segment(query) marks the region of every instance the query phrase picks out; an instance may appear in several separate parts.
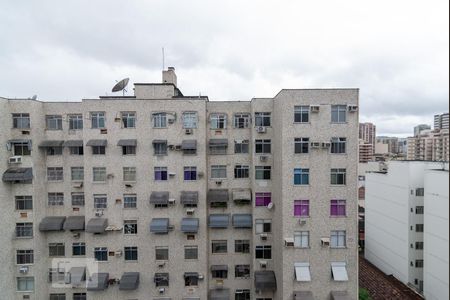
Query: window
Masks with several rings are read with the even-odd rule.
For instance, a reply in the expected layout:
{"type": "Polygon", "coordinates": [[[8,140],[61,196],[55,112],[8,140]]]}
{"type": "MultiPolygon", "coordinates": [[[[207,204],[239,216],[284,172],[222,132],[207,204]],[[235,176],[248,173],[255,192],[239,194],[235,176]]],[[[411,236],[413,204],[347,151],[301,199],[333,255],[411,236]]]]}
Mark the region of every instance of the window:
{"type": "Polygon", "coordinates": [[[258,180],[270,180],[271,178],[271,166],[255,166],[255,179],[258,180]]]}
{"type": "Polygon", "coordinates": [[[198,284],[198,274],[196,273],[193,274],[189,273],[185,273],[184,276],[185,282],[185,286],[197,286],[198,284]]]}
{"type": "Polygon", "coordinates": [[[416,224],[416,232],[424,232],[424,224],[416,224]]]}
{"type": "Polygon", "coordinates": [[[79,146],[81,147],[69,147],[70,155],[83,155],[84,153],[84,151],[83,146],[79,146]]]}
{"type": "Polygon", "coordinates": [[[64,205],[64,193],[52,192],[54,193],[48,193],[48,205],[51,206],[60,206],[64,205]]]}
{"type": "Polygon", "coordinates": [[[236,179],[249,178],[249,166],[243,165],[236,165],[234,168],[234,178],[236,179]]]}
{"type": "Polygon", "coordinates": [[[167,114],[164,112],[160,112],[158,113],[154,113],[152,114],[153,118],[153,127],[156,128],[166,128],[167,126],[167,114]]]}
{"type": "Polygon", "coordinates": [[[61,167],[48,167],[47,170],[47,180],[50,181],[59,181],[63,180],[63,168],[61,167]]]}
{"type": "Polygon", "coordinates": [[[16,223],[16,237],[32,237],[33,235],[33,223],[16,223]]]}
{"type": "Polygon", "coordinates": [[[34,277],[17,277],[17,291],[30,291],[28,292],[34,291],[34,277]]]}
{"type": "Polygon", "coordinates": [[[105,128],[105,112],[92,112],[90,113],[91,121],[91,128],[95,129],[98,128],[105,128]]]}
{"type": "Polygon", "coordinates": [[[46,154],[49,156],[62,155],[63,151],[63,148],[61,147],[47,147],[46,150],[46,154]]]}
{"type": "Polygon", "coordinates": [[[83,242],[72,243],[72,255],[75,256],[84,256],[86,253],[86,244],[83,242]]]}
{"type": "Polygon", "coordinates": [[[103,209],[107,208],[107,198],[106,194],[95,194],[93,195],[94,201],[94,208],[97,209],[103,209]]]}
{"type": "Polygon", "coordinates": [[[423,250],[424,246],[424,242],[416,242],[415,245],[415,249],[418,250],[423,250]]]}
{"type": "Polygon", "coordinates": [[[333,137],[331,140],[331,153],[336,154],[345,154],[346,152],[346,138],[344,137],[333,137]]]}
{"type": "Polygon", "coordinates": [[[345,123],[346,121],[346,114],[347,106],[345,105],[332,105],[331,108],[331,122],[334,123],[345,123]]]}
{"type": "Polygon", "coordinates": [[[20,129],[29,129],[30,127],[30,115],[27,113],[14,113],[13,115],[12,113],[13,124],[13,128],[20,129]]]}
{"type": "Polygon", "coordinates": [[[213,129],[225,129],[227,125],[227,118],[226,114],[220,113],[212,113],[210,116],[210,128],[213,129]]]}
{"type": "Polygon", "coordinates": [[[235,253],[250,253],[250,241],[248,240],[235,240],[235,253]]]}
{"type": "Polygon", "coordinates": [[[212,165],[211,168],[211,179],[223,179],[227,178],[227,176],[226,165],[212,165]]]}
{"type": "Polygon", "coordinates": [[[124,202],[124,208],[136,208],[137,206],[137,198],[136,194],[126,194],[123,196],[124,202]]]}
{"type": "Polygon", "coordinates": [[[184,257],[186,260],[191,259],[198,259],[198,246],[184,246],[184,257]]]}
{"type": "Polygon", "coordinates": [[[16,250],[16,262],[18,265],[29,264],[33,264],[34,262],[34,250],[16,250]]]}
{"type": "Polygon", "coordinates": [[[270,233],[271,231],[271,220],[269,219],[256,219],[255,222],[255,230],[256,234],[266,233],[270,233]]]}
{"type": "Polygon", "coordinates": [[[168,260],[169,258],[169,251],[168,247],[161,247],[157,246],[155,249],[155,259],[158,260],[168,260]]]}
{"type": "Polygon", "coordinates": [[[84,193],[71,193],[71,198],[72,206],[84,206],[85,204],[85,202],[84,193]]]}
{"type": "Polygon", "coordinates": [[[16,210],[31,210],[33,209],[33,205],[32,196],[15,196],[15,204],[16,210]]]}
{"type": "Polygon", "coordinates": [[[255,153],[260,154],[270,154],[271,152],[271,140],[269,139],[256,139],[255,142],[255,153]]]}
{"type": "Polygon", "coordinates": [[[295,200],[294,203],[294,216],[299,217],[309,217],[309,200],[295,200]]]}
{"type": "Polygon", "coordinates": [[[92,146],[92,154],[95,155],[105,155],[106,151],[106,147],[104,146],[92,146]]]}
{"type": "Polygon", "coordinates": [[[244,277],[245,278],[249,278],[250,276],[250,265],[235,265],[235,276],[236,278],[240,278],[244,277]]]}
{"type": "Polygon", "coordinates": [[[333,199],[335,200],[331,200],[330,207],[330,216],[335,217],[339,217],[346,216],[346,200],[339,200],[333,199]]]}
{"type": "Polygon", "coordinates": [[[136,146],[122,146],[122,155],[136,155],[136,146]]]}
{"type": "Polygon", "coordinates": [[[136,235],[138,231],[137,232],[138,227],[137,220],[124,220],[124,234],[132,235],[136,235]]]}
{"type": "Polygon", "coordinates": [[[309,121],[309,117],[310,107],[308,106],[295,106],[294,109],[294,122],[297,123],[308,123],[309,121]]]}
{"type": "Polygon", "coordinates": [[[166,181],[168,178],[168,174],[167,167],[154,167],[154,180],[157,181],[166,181]]]}
{"type": "Polygon", "coordinates": [[[331,231],[330,246],[332,248],[342,248],[346,247],[346,231],[341,230],[337,230],[335,231],[331,231]]]}
{"type": "Polygon", "coordinates": [[[14,155],[21,156],[27,156],[31,155],[31,148],[28,142],[24,143],[25,142],[21,142],[17,143],[12,143],[14,155]]]}
{"type": "Polygon", "coordinates": [[[138,259],[138,248],[135,246],[127,246],[129,247],[124,247],[124,257],[125,261],[137,261],[138,259]]]}
{"type": "Polygon", "coordinates": [[[84,167],[71,167],[71,180],[74,181],[83,181],[84,179],[84,167]]]}
{"type": "Polygon", "coordinates": [[[106,167],[93,167],[93,181],[96,182],[105,182],[106,180],[106,167]]]}
{"type": "Polygon", "coordinates": [[[209,147],[209,154],[212,155],[225,155],[227,154],[228,142],[229,141],[225,141],[225,143],[215,144],[210,144],[209,147]]]}
{"type": "Polygon", "coordinates": [[[425,261],[421,260],[416,260],[415,263],[415,267],[418,268],[423,268],[423,262],[425,261]]]}
{"type": "Polygon", "coordinates": [[[295,168],[294,171],[294,185],[309,185],[309,169],[295,168]]]}
{"type": "Polygon", "coordinates": [[[183,128],[188,129],[198,128],[197,127],[198,119],[197,112],[184,112],[182,116],[183,122],[183,128]]]}
{"type": "Polygon", "coordinates": [[[82,130],[83,128],[83,118],[81,114],[74,114],[68,116],[69,120],[69,130],[82,130]]]}
{"type": "Polygon", "coordinates": [[[48,281],[51,282],[64,282],[65,276],[65,269],[63,268],[49,268],[48,275],[48,281]]]}
{"type": "Polygon", "coordinates": [[[155,285],[156,287],[160,287],[169,286],[169,273],[155,273],[154,278],[155,285]]]}
{"type": "Polygon", "coordinates": [[[302,154],[309,153],[309,138],[295,138],[294,141],[294,152],[297,154],[302,154]]]}
{"type": "Polygon", "coordinates": [[[334,185],[345,185],[346,183],[346,169],[344,168],[339,168],[335,169],[331,169],[331,184],[334,185]]]}
{"type": "Polygon", "coordinates": [[[271,113],[269,112],[255,112],[255,126],[259,127],[260,126],[271,126],[271,113]]]}
{"type": "Polygon", "coordinates": [[[228,270],[221,269],[219,270],[213,270],[211,271],[212,275],[212,278],[217,278],[226,279],[228,276],[228,270]]]}
{"type": "Polygon", "coordinates": [[[136,181],[136,167],[123,167],[123,181],[126,182],[132,182],[136,181]]]}
{"type": "Polygon", "coordinates": [[[134,112],[121,112],[122,129],[123,128],[135,128],[136,126],[136,113],[134,112]]]}
{"type": "Polygon", "coordinates": [[[246,289],[237,289],[235,292],[235,300],[250,300],[250,290],[246,289]]]}
{"type": "Polygon", "coordinates": [[[94,257],[96,261],[107,261],[108,259],[108,252],[106,247],[95,247],[94,250],[94,257]]]}
{"type": "Polygon", "coordinates": [[[249,128],[250,124],[250,114],[246,113],[236,113],[234,116],[234,128],[242,129],[245,128],[249,128]]]}
{"type": "Polygon", "coordinates": [[[211,252],[214,254],[227,253],[227,241],[225,240],[213,240],[211,243],[212,249],[211,247],[211,252]]]}
{"type": "Polygon", "coordinates": [[[73,296],[73,300],[86,300],[86,293],[74,293],[73,296]]]}
{"type": "Polygon", "coordinates": [[[157,142],[153,142],[154,154],[155,155],[167,155],[167,142],[165,141],[159,141],[157,142]]]}
{"type": "Polygon", "coordinates": [[[424,188],[416,188],[415,195],[418,196],[424,196],[424,188]]]}
{"type": "Polygon", "coordinates": [[[308,248],[309,246],[309,231],[300,231],[298,232],[294,232],[294,247],[299,248],[308,248]]]}
{"type": "Polygon", "coordinates": [[[45,119],[46,121],[46,129],[49,130],[62,130],[62,116],[60,115],[46,115],[45,119]]]}
{"type": "Polygon", "coordinates": [[[249,153],[249,141],[247,140],[235,140],[235,144],[234,151],[235,154],[245,154],[249,153]]]}
{"type": "Polygon", "coordinates": [[[50,294],[50,300],[66,300],[66,295],[63,293],[61,293],[57,294],[54,293],[50,294]]]}
{"type": "Polygon", "coordinates": [[[187,181],[193,181],[197,180],[197,168],[194,166],[186,166],[188,167],[184,167],[184,180],[187,181]]]}
{"type": "Polygon", "coordinates": [[[49,247],[48,245],[49,251],[49,255],[50,257],[59,256],[65,256],[65,247],[64,243],[49,243],[49,247]]]}
{"type": "Polygon", "coordinates": [[[271,259],[272,249],[273,248],[269,245],[255,246],[255,255],[256,259],[271,259]]]}
{"type": "Polygon", "coordinates": [[[266,206],[270,203],[272,202],[271,195],[271,193],[269,192],[258,192],[256,193],[255,194],[255,206],[266,206]]]}

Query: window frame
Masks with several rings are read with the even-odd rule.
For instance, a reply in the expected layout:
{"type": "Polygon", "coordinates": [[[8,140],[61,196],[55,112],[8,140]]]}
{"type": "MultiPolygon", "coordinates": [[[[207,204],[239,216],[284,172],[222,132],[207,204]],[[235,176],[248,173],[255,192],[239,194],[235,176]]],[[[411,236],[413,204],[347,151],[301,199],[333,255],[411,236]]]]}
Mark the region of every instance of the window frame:
{"type": "Polygon", "coordinates": [[[294,203],[293,216],[297,218],[309,218],[310,216],[310,201],[307,199],[297,199],[299,200],[294,200],[294,203]]]}
{"type": "Polygon", "coordinates": [[[310,123],[310,106],[308,105],[297,105],[299,106],[294,106],[294,123],[310,123]],[[306,114],[306,120],[304,120],[305,116],[305,112],[306,114]]]}
{"type": "Polygon", "coordinates": [[[250,128],[251,124],[251,114],[249,113],[235,113],[233,116],[233,128],[238,129],[243,129],[250,128]]]}
{"type": "Polygon", "coordinates": [[[48,206],[64,206],[64,193],[62,192],[48,192],[47,195],[48,200],[47,203],[48,206]]]}
{"type": "Polygon", "coordinates": [[[33,199],[32,195],[16,195],[15,197],[14,195],[15,201],[15,209],[18,210],[33,210],[33,199]]]}
{"type": "Polygon", "coordinates": [[[294,234],[294,247],[297,248],[310,248],[310,232],[308,231],[295,231],[294,234]]]}
{"type": "Polygon", "coordinates": [[[209,119],[210,129],[214,130],[218,130],[227,129],[227,114],[225,113],[211,113],[209,117],[209,119]]]}
{"type": "Polygon", "coordinates": [[[132,129],[136,128],[136,123],[137,119],[136,112],[130,111],[124,111],[120,113],[121,115],[121,124],[122,128],[127,129],[132,129]]]}
{"type": "Polygon", "coordinates": [[[310,169],[308,168],[294,168],[294,185],[309,185],[310,173],[310,169]]]}
{"type": "Polygon", "coordinates": [[[183,129],[194,129],[198,128],[198,113],[194,111],[186,111],[182,113],[183,127],[183,129]]]}
{"type": "Polygon", "coordinates": [[[271,180],[271,166],[255,166],[255,180],[271,180]]]}
{"type": "Polygon", "coordinates": [[[46,115],[45,118],[46,130],[63,130],[62,121],[62,115],[46,115]]]}
{"type": "Polygon", "coordinates": [[[339,124],[340,123],[346,123],[347,121],[347,105],[331,105],[331,123],[339,124]],[[343,116],[342,114],[343,112],[343,116]]]}
{"type": "Polygon", "coordinates": [[[271,112],[255,112],[255,116],[254,114],[255,120],[255,127],[270,127],[271,125],[271,112]]]}
{"type": "Polygon", "coordinates": [[[167,112],[156,112],[152,113],[153,128],[161,129],[166,128],[168,127],[168,123],[167,112]]]}
{"type": "Polygon", "coordinates": [[[69,114],[68,116],[69,126],[69,130],[82,130],[83,128],[83,115],[81,114],[69,114]]]}
{"type": "Polygon", "coordinates": [[[331,168],[330,171],[330,176],[331,174],[330,180],[330,184],[333,185],[337,186],[346,185],[346,168],[331,168]]]}
{"type": "Polygon", "coordinates": [[[330,234],[330,248],[346,248],[347,246],[346,235],[346,231],[344,230],[332,230],[330,234]]]}
{"type": "Polygon", "coordinates": [[[92,129],[102,129],[106,128],[106,114],[105,112],[97,111],[93,112],[90,112],[91,128],[92,129]]]}
{"type": "Polygon", "coordinates": [[[347,138],[345,137],[333,137],[332,136],[331,141],[330,153],[335,154],[346,154],[346,150],[347,146],[346,147],[347,142],[347,138]]]}
{"type": "Polygon", "coordinates": [[[31,127],[31,123],[30,114],[28,113],[12,113],[12,119],[13,123],[12,128],[17,129],[30,129],[31,127]]]}
{"type": "Polygon", "coordinates": [[[272,259],[272,245],[256,245],[255,248],[255,259],[272,259]]]}
{"type": "Polygon", "coordinates": [[[228,241],[226,240],[211,240],[211,254],[227,254],[228,252],[228,241]]]}

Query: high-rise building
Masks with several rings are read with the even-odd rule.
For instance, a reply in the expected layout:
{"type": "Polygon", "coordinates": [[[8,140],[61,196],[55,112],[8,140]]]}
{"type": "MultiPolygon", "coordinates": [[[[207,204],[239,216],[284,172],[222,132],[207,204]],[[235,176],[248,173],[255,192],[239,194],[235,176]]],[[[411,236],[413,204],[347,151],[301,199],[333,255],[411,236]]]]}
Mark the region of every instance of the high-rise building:
{"type": "Polygon", "coordinates": [[[407,140],[407,160],[417,160],[440,161],[449,161],[449,129],[443,129],[441,130],[436,130],[430,131],[428,130],[415,137],[409,137],[407,140]]]}
{"type": "Polygon", "coordinates": [[[431,128],[431,126],[426,124],[421,124],[414,127],[414,136],[416,136],[420,135],[422,131],[430,130],[431,128]]]}
{"type": "Polygon", "coordinates": [[[365,144],[371,144],[372,146],[373,151],[374,151],[376,139],[376,127],[373,123],[369,123],[367,122],[365,123],[359,123],[359,139],[364,141],[365,144]]]}
{"type": "Polygon", "coordinates": [[[45,102],[27,99],[0,99],[0,143],[8,146],[0,148],[2,181],[0,191],[0,209],[2,220],[0,231],[0,263],[6,271],[0,274],[1,297],[7,299],[186,299],[338,299],[354,299],[358,298],[357,221],[358,89],[282,89],[274,98],[255,98],[250,101],[209,101],[207,97],[184,96],[178,88],[174,68],[163,72],[163,84],[134,83],[134,96],[109,96],[75,102],[45,102]]]}
{"type": "Polygon", "coordinates": [[[444,114],[439,114],[434,116],[434,129],[449,129],[449,113],[442,113],[444,114]]]}
{"type": "Polygon", "coordinates": [[[372,160],[373,158],[373,154],[374,152],[372,144],[365,143],[363,140],[360,140],[359,143],[359,162],[361,163],[365,163],[372,160]]]}

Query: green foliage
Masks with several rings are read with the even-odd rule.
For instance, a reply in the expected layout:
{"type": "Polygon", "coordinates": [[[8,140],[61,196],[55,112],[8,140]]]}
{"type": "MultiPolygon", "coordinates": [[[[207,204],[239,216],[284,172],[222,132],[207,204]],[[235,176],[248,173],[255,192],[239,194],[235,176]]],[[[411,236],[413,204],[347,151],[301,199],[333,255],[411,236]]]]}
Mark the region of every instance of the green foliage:
{"type": "Polygon", "coordinates": [[[359,300],[370,300],[372,299],[369,294],[369,293],[366,289],[362,288],[360,288],[359,291],[359,300]]]}

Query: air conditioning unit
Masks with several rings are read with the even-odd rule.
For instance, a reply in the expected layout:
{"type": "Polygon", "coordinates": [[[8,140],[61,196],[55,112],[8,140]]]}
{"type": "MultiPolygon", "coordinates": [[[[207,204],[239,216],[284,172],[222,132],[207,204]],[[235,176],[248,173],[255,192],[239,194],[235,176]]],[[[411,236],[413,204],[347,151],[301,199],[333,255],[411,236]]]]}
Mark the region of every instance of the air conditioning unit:
{"type": "Polygon", "coordinates": [[[259,261],[259,264],[262,269],[266,269],[267,265],[267,261],[261,261],[263,260],[259,261]]]}
{"type": "Polygon", "coordinates": [[[197,171],[197,177],[202,178],[204,176],[204,172],[199,171],[198,173],[197,171]]]}
{"type": "Polygon", "coordinates": [[[173,117],[168,117],[167,120],[168,124],[174,124],[175,122],[175,118],[173,117]]]}
{"type": "Polygon", "coordinates": [[[201,274],[199,274],[198,277],[199,280],[203,280],[204,278],[205,277],[201,274]]]}
{"type": "Polygon", "coordinates": [[[29,135],[30,133],[30,131],[28,130],[23,130],[20,132],[24,135],[29,135]]]}
{"type": "Polygon", "coordinates": [[[103,211],[102,210],[98,210],[95,212],[95,216],[98,217],[104,216],[103,215],[103,211]]]}
{"type": "Polygon", "coordinates": [[[265,233],[261,233],[263,234],[260,234],[260,239],[263,241],[267,241],[268,237],[269,236],[265,233]]]}
{"type": "Polygon", "coordinates": [[[83,182],[74,182],[73,185],[74,188],[81,188],[83,186],[83,182]]]}
{"type": "Polygon", "coordinates": [[[266,133],[267,130],[266,127],[262,126],[258,126],[257,128],[256,126],[256,131],[259,133],[266,133]]]}
{"type": "Polygon", "coordinates": [[[8,162],[10,164],[18,164],[22,163],[22,156],[11,156],[13,157],[9,157],[8,162]]]}
{"type": "Polygon", "coordinates": [[[320,106],[318,105],[311,105],[310,107],[310,111],[313,113],[318,113],[320,110],[320,106]]]}
{"type": "Polygon", "coordinates": [[[298,221],[299,225],[305,225],[307,223],[306,220],[307,219],[299,219],[298,221]]]}
{"type": "Polygon", "coordinates": [[[131,184],[125,184],[125,187],[130,188],[134,186],[131,184]]]}
{"type": "Polygon", "coordinates": [[[100,134],[107,134],[107,129],[100,129],[100,134]]]}
{"type": "Polygon", "coordinates": [[[266,162],[268,160],[268,156],[266,155],[263,155],[259,156],[259,158],[261,162],[266,162]]]}
{"type": "Polygon", "coordinates": [[[169,198],[168,201],[169,206],[170,205],[174,205],[176,201],[176,199],[174,198],[169,198]]]}
{"type": "Polygon", "coordinates": [[[159,294],[164,294],[165,292],[165,288],[159,288],[159,294]]]}
{"type": "Polygon", "coordinates": [[[221,185],[222,183],[222,181],[215,181],[216,186],[217,185],[221,185]]]}
{"type": "Polygon", "coordinates": [[[163,268],[165,265],[165,261],[157,261],[156,263],[158,268],[163,268]]]}
{"type": "Polygon", "coordinates": [[[175,145],[174,148],[174,150],[178,151],[182,150],[182,145],[175,145]]]}
{"type": "Polygon", "coordinates": [[[322,238],[321,239],[321,246],[324,247],[329,247],[330,243],[330,239],[326,237],[322,238]]]}
{"type": "Polygon", "coordinates": [[[195,211],[195,209],[194,208],[190,208],[186,210],[186,214],[189,215],[194,215],[195,211]]]}
{"type": "Polygon", "coordinates": [[[107,178],[110,178],[108,179],[113,178],[114,178],[114,174],[113,173],[109,173],[108,175],[107,173],[107,178]]]}
{"type": "Polygon", "coordinates": [[[185,129],[185,134],[189,135],[192,134],[193,134],[193,129],[185,129]]]}
{"type": "Polygon", "coordinates": [[[174,150],[175,146],[176,145],[169,145],[166,147],[170,150],[174,150]]]}
{"type": "Polygon", "coordinates": [[[311,148],[320,148],[321,144],[320,142],[311,142],[311,148]]]}
{"type": "Polygon", "coordinates": [[[294,239],[292,238],[285,238],[284,243],[286,248],[287,247],[294,247],[294,239]]]}
{"type": "Polygon", "coordinates": [[[116,251],[115,250],[114,255],[118,257],[122,256],[122,251],[120,250],[118,251],[116,251]]]}
{"type": "Polygon", "coordinates": [[[348,111],[350,112],[354,112],[358,111],[358,106],[354,105],[349,105],[348,107],[348,111]]]}
{"type": "Polygon", "coordinates": [[[171,177],[173,177],[177,174],[174,172],[170,172],[167,174],[171,177]]]}
{"type": "Polygon", "coordinates": [[[322,148],[330,148],[331,147],[331,143],[329,142],[322,142],[321,145],[322,148]]]}
{"type": "Polygon", "coordinates": [[[19,268],[19,272],[22,274],[24,274],[28,273],[29,269],[29,267],[27,266],[22,266],[19,268]]]}
{"type": "Polygon", "coordinates": [[[120,122],[121,120],[121,118],[119,117],[115,117],[114,120],[116,122],[120,122]]]}
{"type": "Polygon", "coordinates": [[[80,233],[78,231],[77,233],[73,233],[72,237],[73,236],[75,238],[79,238],[80,237],[80,233]]]}
{"type": "Polygon", "coordinates": [[[270,210],[272,209],[274,205],[273,202],[271,202],[267,205],[267,209],[270,210]]]}

